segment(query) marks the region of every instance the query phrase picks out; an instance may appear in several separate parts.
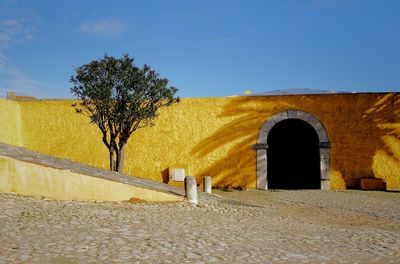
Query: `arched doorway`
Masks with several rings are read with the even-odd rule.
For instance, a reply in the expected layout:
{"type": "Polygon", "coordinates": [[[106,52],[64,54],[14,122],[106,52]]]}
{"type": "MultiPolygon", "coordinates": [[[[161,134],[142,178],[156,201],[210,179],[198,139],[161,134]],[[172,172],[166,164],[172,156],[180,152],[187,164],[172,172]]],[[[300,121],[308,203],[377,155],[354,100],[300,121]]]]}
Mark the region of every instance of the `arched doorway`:
{"type": "Polygon", "coordinates": [[[267,141],[268,146],[267,153],[267,175],[268,189],[320,189],[320,168],[319,145],[318,135],[312,126],[300,119],[286,119],[276,124],[271,130],[268,136],[267,141]]]}
{"type": "Polygon", "coordinates": [[[277,188],[288,189],[314,189],[318,188],[327,190],[330,189],[329,170],[329,150],[330,144],[326,130],[322,123],[315,117],[308,113],[298,110],[287,110],[274,115],[265,122],[260,131],[255,148],[257,151],[257,189],[277,188]],[[319,177],[319,184],[316,178],[319,177]],[[271,179],[271,183],[267,182],[271,179]]]}

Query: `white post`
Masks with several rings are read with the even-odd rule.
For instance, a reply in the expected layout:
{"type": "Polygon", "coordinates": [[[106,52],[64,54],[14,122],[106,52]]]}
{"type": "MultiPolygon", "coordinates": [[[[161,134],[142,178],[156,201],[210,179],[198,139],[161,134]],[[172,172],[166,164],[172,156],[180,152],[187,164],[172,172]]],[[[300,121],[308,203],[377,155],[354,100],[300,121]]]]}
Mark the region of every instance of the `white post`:
{"type": "Polygon", "coordinates": [[[206,193],[211,193],[212,191],[212,180],[211,176],[204,176],[203,179],[203,191],[206,193]]]}
{"type": "Polygon", "coordinates": [[[188,200],[190,204],[196,204],[198,203],[197,194],[197,187],[196,180],[194,176],[186,176],[185,179],[185,191],[186,197],[188,200]]]}

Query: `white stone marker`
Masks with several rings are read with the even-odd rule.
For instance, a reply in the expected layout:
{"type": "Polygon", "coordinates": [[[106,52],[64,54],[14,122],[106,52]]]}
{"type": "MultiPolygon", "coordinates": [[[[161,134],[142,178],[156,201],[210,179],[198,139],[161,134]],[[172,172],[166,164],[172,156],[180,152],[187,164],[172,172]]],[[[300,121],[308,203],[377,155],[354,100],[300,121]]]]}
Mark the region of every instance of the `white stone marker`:
{"type": "Polygon", "coordinates": [[[211,193],[212,191],[212,180],[211,176],[204,176],[203,179],[203,191],[206,193],[211,193]]]}
{"type": "Polygon", "coordinates": [[[186,176],[185,179],[185,191],[186,197],[188,200],[190,204],[196,204],[198,203],[197,192],[197,187],[196,180],[194,176],[186,176]]]}

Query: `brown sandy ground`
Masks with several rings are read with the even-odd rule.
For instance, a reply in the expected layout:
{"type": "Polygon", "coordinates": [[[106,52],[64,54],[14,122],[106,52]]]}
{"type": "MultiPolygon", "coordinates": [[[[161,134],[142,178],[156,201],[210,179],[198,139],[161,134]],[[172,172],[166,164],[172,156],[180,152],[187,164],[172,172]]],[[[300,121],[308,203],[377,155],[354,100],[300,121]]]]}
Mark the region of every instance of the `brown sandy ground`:
{"type": "Polygon", "coordinates": [[[171,204],[147,204],[123,202],[99,202],[53,201],[0,193],[0,263],[290,263],[400,263],[400,193],[349,191],[259,191],[255,190],[226,192],[216,190],[212,196],[201,194],[199,206],[194,207],[185,203],[171,204]]]}

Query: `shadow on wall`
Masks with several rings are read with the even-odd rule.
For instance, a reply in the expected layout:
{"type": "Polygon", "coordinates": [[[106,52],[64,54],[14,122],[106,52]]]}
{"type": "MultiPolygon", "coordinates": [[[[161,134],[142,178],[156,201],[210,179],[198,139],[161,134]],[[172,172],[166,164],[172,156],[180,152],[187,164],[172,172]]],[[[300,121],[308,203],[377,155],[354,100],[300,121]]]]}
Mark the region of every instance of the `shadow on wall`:
{"type": "Polygon", "coordinates": [[[382,143],[379,148],[375,151],[372,162],[372,171],[374,177],[382,179],[386,182],[386,188],[393,190],[400,190],[400,124],[399,120],[400,110],[400,94],[387,94],[379,100],[370,108],[364,113],[363,118],[370,121],[372,123],[380,130],[379,136],[382,143]],[[388,118],[386,113],[391,113],[391,118],[388,118]]]}
{"type": "Polygon", "coordinates": [[[270,102],[266,104],[264,100],[255,97],[251,100],[247,97],[238,97],[231,100],[227,103],[218,118],[229,118],[233,120],[224,125],[215,133],[210,137],[202,141],[192,149],[192,154],[198,159],[214,160],[206,169],[200,172],[197,181],[200,182],[203,176],[209,175],[213,176],[213,186],[219,188],[225,187],[240,188],[255,188],[256,182],[255,172],[256,160],[256,153],[253,148],[258,136],[259,130],[267,117],[276,111],[278,106],[290,108],[292,105],[285,103],[274,103],[270,102]],[[226,154],[221,158],[217,159],[213,159],[213,151],[219,148],[224,148],[226,154]]]}
{"type": "Polygon", "coordinates": [[[169,170],[168,166],[167,168],[161,171],[162,182],[166,184],[168,184],[170,180],[169,170]]]}
{"type": "MultiPolygon", "coordinates": [[[[365,118],[365,114],[376,102],[381,100],[386,95],[378,94],[351,94],[349,95],[337,95],[335,100],[331,102],[327,106],[328,112],[322,114],[322,121],[327,128],[331,143],[330,162],[330,171],[331,185],[333,189],[360,189],[360,178],[373,178],[372,163],[373,157],[377,149],[383,145],[380,139],[384,132],[377,128],[376,124],[369,118],[365,118]]],[[[385,112],[384,119],[392,118],[389,112],[385,112]]]]}
{"type": "MultiPolygon", "coordinates": [[[[197,173],[199,183],[203,176],[209,175],[213,176],[213,187],[227,187],[255,188],[256,176],[256,153],[252,148],[256,141],[260,130],[263,124],[269,117],[278,112],[290,109],[297,109],[310,113],[319,119],[327,129],[331,143],[331,162],[330,166],[331,186],[334,189],[359,188],[359,179],[367,177],[377,177],[382,178],[384,173],[399,171],[400,151],[400,124],[393,121],[393,112],[397,115],[400,102],[398,94],[339,94],[334,95],[277,96],[271,97],[241,97],[233,98],[225,106],[218,118],[227,118],[232,120],[221,127],[211,136],[203,140],[193,148],[191,152],[195,158],[211,161],[207,168],[197,173]],[[222,157],[214,158],[213,153],[215,149],[224,149],[226,154],[222,157]]],[[[394,180],[389,180],[387,173],[385,177],[388,182],[388,189],[399,185],[397,176],[391,176],[394,180]]]]}

